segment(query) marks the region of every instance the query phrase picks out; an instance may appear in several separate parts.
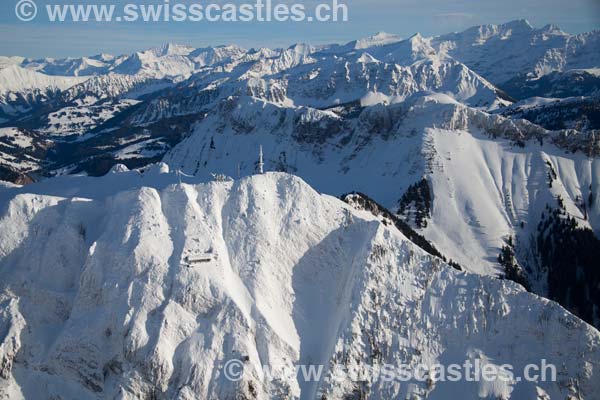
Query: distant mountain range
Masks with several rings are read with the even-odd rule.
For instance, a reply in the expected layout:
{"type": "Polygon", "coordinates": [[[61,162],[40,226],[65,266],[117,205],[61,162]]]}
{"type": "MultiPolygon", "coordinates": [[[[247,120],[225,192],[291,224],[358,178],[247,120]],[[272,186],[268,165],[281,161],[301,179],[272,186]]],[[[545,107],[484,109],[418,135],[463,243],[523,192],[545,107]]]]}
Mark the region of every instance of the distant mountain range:
{"type": "MultiPolygon", "coordinates": [[[[335,387],[325,382],[306,388],[286,381],[277,387],[253,379],[243,387],[229,386],[207,373],[221,362],[224,351],[236,351],[254,361],[267,358],[307,360],[319,355],[336,364],[346,357],[380,353],[389,361],[400,351],[387,335],[394,325],[418,332],[426,348],[456,349],[462,356],[472,338],[490,360],[498,343],[514,343],[511,361],[543,355],[545,331],[557,331],[553,339],[568,347],[554,359],[566,368],[564,386],[516,387],[514,394],[594,399],[597,381],[584,365],[598,364],[598,332],[554,304],[526,293],[524,289],[555,301],[597,329],[600,321],[600,31],[571,35],[550,24],[538,30],[523,20],[429,38],[417,34],[405,39],[385,33],[347,43],[317,46],[298,44],[286,49],[244,49],[234,46],[197,49],[171,44],[130,55],[38,60],[0,56],[0,181],[0,225],[8,234],[0,239],[0,269],[7,276],[2,308],[15,333],[33,325],[41,333],[61,326],[51,348],[32,336],[20,340],[29,349],[44,348],[47,358],[5,356],[20,371],[35,368],[51,388],[64,376],[85,388],[91,399],[127,386],[132,398],[186,398],[185,389],[214,399],[244,390],[269,397],[285,387],[294,399],[320,393],[339,398],[354,391],[351,385],[335,387]],[[174,255],[192,249],[191,240],[199,240],[202,252],[216,251],[219,269],[209,273],[181,269],[195,283],[189,287],[168,271],[180,262],[174,255]],[[322,309],[317,319],[327,326],[331,349],[320,348],[302,315],[322,309]],[[63,269],[46,278],[27,251],[34,247],[36,260],[67,260],[63,269]],[[256,172],[259,145],[264,149],[265,169],[279,173],[247,178],[256,172]],[[190,338],[209,338],[216,347],[192,351],[190,338]],[[297,175],[318,191],[345,199],[354,209],[330,197],[316,195],[308,185],[288,174],[297,175]],[[322,294],[331,293],[351,308],[342,312],[322,294]],[[52,244],[43,247],[23,231],[47,236],[52,244]],[[195,364],[205,363],[189,377],[180,371],[181,365],[195,364]],[[83,364],[69,354],[71,347],[97,364],[83,364]],[[294,237],[298,244],[267,245],[283,237],[294,237]],[[410,321],[395,318],[403,304],[409,309],[410,321]],[[50,293],[44,300],[26,287],[42,288],[50,293]],[[126,289],[126,274],[144,284],[126,289]],[[453,298],[476,310],[453,308],[453,298]],[[384,318],[373,304],[389,304],[384,318]],[[161,343],[161,334],[179,338],[172,343],[161,343]],[[500,336],[491,341],[482,333],[493,330],[500,336]],[[340,270],[356,263],[367,265],[364,269],[340,270]],[[245,341],[239,337],[248,330],[257,335],[245,341]],[[105,341],[113,353],[98,354],[105,341]],[[44,302],[38,317],[29,310],[44,302]],[[88,326],[88,311],[99,317],[88,326]],[[569,352],[589,353],[585,361],[569,352]],[[301,291],[294,306],[285,302],[301,291]],[[348,287],[338,286],[334,277],[343,278],[348,287]],[[578,387],[565,381],[577,375],[578,387]],[[225,330],[211,335],[207,326],[225,330]],[[285,269],[269,262],[282,259],[285,269]],[[158,303],[146,295],[160,293],[158,303]],[[371,333],[372,323],[383,328],[371,333]]],[[[383,385],[369,388],[380,399],[401,395],[394,387],[383,385]]],[[[468,398],[482,388],[467,387],[460,398],[468,398]]],[[[497,388],[496,398],[507,398],[508,388],[497,388]]],[[[455,398],[439,388],[440,398],[455,398]]]]}

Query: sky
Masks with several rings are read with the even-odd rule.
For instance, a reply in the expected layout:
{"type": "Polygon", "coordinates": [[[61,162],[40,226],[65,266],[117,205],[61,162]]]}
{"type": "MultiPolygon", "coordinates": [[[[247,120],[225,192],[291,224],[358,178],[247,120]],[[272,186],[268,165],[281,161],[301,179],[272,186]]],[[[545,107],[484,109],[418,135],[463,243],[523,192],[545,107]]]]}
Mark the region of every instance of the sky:
{"type": "MultiPolygon", "coordinates": [[[[14,13],[18,0],[0,0],[0,55],[37,58],[50,57],[74,57],[104,53],[119,55],[153,47],[166,43],[175,43],[201,47],[235,43],[243,47],[287,47],[294,43],[302,42],[314,44],[333,43],[343,43],[383,31],[408,37],[418,32],[425,36],[430,36],[462,30],[475,25],[506,22],[517,19],[526,19],[537,28],[552,23],[571,33],[578,33],[600,29],[600,0],[362,0],[338,0],[347,3],[349,10],[349,21],[332,23],[250,22],[224,23],[191,22],[149,23],[50,23],[45,16],[45,4],[93,3],[116,4],[123,6],[126,2],[153,4],[161,4],[164,0],[36,0],[38,8],[38,18],[30,22],[19,21],[14,13]]],[[[310,7],[316,0],[294,0],[310,7]]],[[[223,4],[223,0],[197,0],[201,4],[211,1],[223,4]]],[[[172,4],[177,1],[190,4],[191,0],[170,0],[172,4]]],[[[318,0],[325,3],[333,0],[318,0]]],[[[290,0],[280,0],[289,4],[290,0]]],[[[227,0],[233,3],[240,0],[227,0]]]]}

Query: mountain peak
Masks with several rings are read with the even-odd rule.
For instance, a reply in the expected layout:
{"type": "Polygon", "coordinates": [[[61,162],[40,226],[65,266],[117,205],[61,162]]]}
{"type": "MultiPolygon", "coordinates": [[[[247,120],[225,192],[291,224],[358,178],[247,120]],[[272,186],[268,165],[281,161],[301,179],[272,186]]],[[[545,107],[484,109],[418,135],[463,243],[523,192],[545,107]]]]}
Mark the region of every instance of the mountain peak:
{"type": "Polygon", "coordinates": [[[409,38],[401,42],[396,45],[392,46],[394,50],[389,54],[387,58],[397,63],[404,64],[408,62],[411,63],[418,60],[430,59],[436,56],[437,53],[435,49],[431,46],[430,39],[423,37],[420,33],[416,33],[409,38]]]}
{"type": "Polygon", "coordinates": [[[108,62],[115,60],[116,57],[110,54],[104,53],[100,53],[89,58],[101,61],[108,62]]]}
{"type": "Polygon", "coordinates": [[[512,29],[533,30],[534,28],[533,27],[527,19],[519,19],[511,21],[501,25],[503,27],[510,29],[512,29]]]}
{"type": "Polygon", "coordinates": [[[372,47],[382,46],[402,41],[401,37],[397,35],[384,32],[379,32],[374,35],[369,37],[350,42],[350,45],[356,50],[364,49],[372,47]]]}
{"type": "MultiPolygon", "coordinates": [[[[339,388],[354,388],[350,375],[309,385],[287,372],[274,381],[258,373],[246,374],[243,381],[222,378],[223,355],[253,371],[264,353],[287,370],[311,359],[326,366],[326,377],[344,368],[371,365],[374,352],[364,349],[368,342],[382,364],[423,365],[434,360],[476,363],[499,358],[502,363],[519,367],[542,357],[561,367],[561,376],[579,376],[582,393],[597,393],[600,387],[595,368],[600,357],[599,333],[556,304],[533,295],[510,281],[457,272],[435,255],[430,255],[406,237],[413,233],[371,199],[357,194],[350,197],[351,205],[319,193],[299,178],[281,173],[268,173],[228,182],[200,183],[195,179],[170,173],[129,173],[123,171],[100,178],[74,177],[7,191],[0,210],[0,238],[3,335],[0,339],[4,363],[1,387],[7,398],[23,398],[12,393],[40,393],[48,386],[55,398],[151,398],[158,387],[165,399],[178,392],[189,398],[277,398],[285,386],[293,398],[315,398],[315,393],[326,393],[328,398],[348,398],[339,388]],[[21,233],[44,232],[44,245],[40,245],[38,235],[21,233]],[[509,342],[515,351],[498,352],[509,342]]],[[[367,377],[375,399],[416,398],[392,381],[367,377]]],[[[524,393],[534,384],[494,380],[494,398],[509,398],[511,393],[524,393]]],[[[538,384],[555,398],[566,398],[571,388],[542,381],[538,384]]],[[[431,398],[454,398],[454,387],[430,385],[431,398]]],[[[459,393],[481,393],[480,381],[464,380],[459,393]]]]}
{"type": "Polygon", "coordinates": [[[412,43],[416,43],[423,42],[425,38],[418,32],[408,38],[408,40],[412,43]]]}
{"type": "Polygon", "coordinates": [[[8,57],[4,56],[0,56],[0,69],[12,65],[18,65],[22,63],[25,59],[26,58],[20,57],[14,57],[10,56],[8,57]]]}
{"type": "Polygon", "coordinates": [[[399,39],[399,36],[397,35],[381,31],[379,32],[377,32],[373,37],[372,35],[372,39],[383,40],[395,40],[399,39]]]}
{"type": "Polygon", "coordinates": [[[560,27],[554,24],[547,24],[540,30],[545,33],[565,33],[560,27]]]}
{"type": "Polygon", "coordinates": [[[186,56],[190,54],[194,49],[193,47],[171,43],[166,43],[158,47],[154,48],[148,50],[147,53],[151,53],[157,57],[174,56],[186,56]]]}
{"type": "Polygon", "coordinates": [[[293,51],[297,53],[302,54],[308,55],[314,52],[314,47],[308,44],[304,43],[296,43],[288,48],[289,51],[293,51]]]}

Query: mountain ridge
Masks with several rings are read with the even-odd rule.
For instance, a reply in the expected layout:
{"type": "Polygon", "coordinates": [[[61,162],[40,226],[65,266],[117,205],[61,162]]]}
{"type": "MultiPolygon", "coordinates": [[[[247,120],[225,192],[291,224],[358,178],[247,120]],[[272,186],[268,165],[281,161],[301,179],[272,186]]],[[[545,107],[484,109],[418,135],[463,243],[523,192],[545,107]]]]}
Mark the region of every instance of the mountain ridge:
{"type": "Polygon", "coordinates": [[[387,227],[369,213],[355,210],[334,198],[319,194],[298,178],[280,172],[258,175],[231,182],[199,183],[196,178],[178,176],[163,165],[141,174],[136,171],[115,172],[103,178],[63,177],[54,184],[42,183],[0,191],[1,226],[12,228],[0,238],[2,286],[0,321],[8,333],[0,346],[3,368],[0,392],[13,399],[50,395],[86,399],[113,397],[128,399],[143,397],[223,399],[240,395],[260,399],[283,397],[304,399],[322,396],[339,399],[358,391],[379,399],[428,394],[443,399],[481,394],[520,398],[539,392],[549,396],[592,396],[598,389],[593,366],[600,357],[600,334],[556,304],[530,294],[511,282],[459,272],[417,248],[393,227],[387,227]],[[486,364],[510,363],[518,369],[542,357],[560,366],[558,382],[516,382],[506,383],[464,382],[451,386],[443,382],[398,385],[384,380],[361,382],[333,380],[326,376],[317,382],[263,379],[254,371],[261,366],[324,363],[327,369],[348,366],[351,359],[370,366],[374,359],[394,365],[439,362],[446,364],[478,359],[486,364]],[[244,378],[237,383],[223,377],[225,363],[233,358],[246,360],[244,378]],[[202,253],[210,261],[186,266],[185,261],[202,253]],[[576,375],[577,386],[562,384],[576,375]],[[107,183],[123,182],[128,190],[107,183]],[[61,268],[49,270],[43,266],[51,263],[61,268]],[[51,190],[56,196],[34,194],[51,190]],[[323,328],[315,333],[315,323],[323,328]]]}
{"type": "MultiPolygon", "coordinates": [[[[553,293],[569,292],[570,279],[556,279],[568,273],[557,256],[557,268],[549,268],[540,256],[538,242],[564,239],[563,235],[600,235],[599,167],[600,137],[597,118],[599,61],[594,48],[599,32],[571,36],[550,25],[537,29],[523,20],[506,24],[475,27],[459,33],[430,38],[417,35],[403,40],[387,33],[341,45],[298,44],[282,49],[243,49],[234,45],[196,49],[171,44],[129,55],[88,57],[105,65],[83,82],[62,90],[17,92],[0,99],[0,178],[21,184],[72,174],[103,176],[122,163],[131,170],[144,170],[162,161],[172,169],[210,182],[214,176],[244,177],[255,173],[258,148],[263,145],[266,168],[299,175],[317,189],[336,197],[349,192],[362,192],[387,209],[466,271],[503,278],[522,274],[526,279],[517,279],[538,294],[558,300],[576,314],[596,294],[594,273],[582,264],[590,298],[552,297],[550,282],[566,282],[553,293]],[[557,210],[569,229],[547,229],[553,237],[539,237],[538,226],[548,218],[548,209],[557,210]]],[[[79,60],[24,61],[30,68],[75,74],[79,60]]],[[[586,321],[596,324],[600,320],[586,312],[586,321]]]]}

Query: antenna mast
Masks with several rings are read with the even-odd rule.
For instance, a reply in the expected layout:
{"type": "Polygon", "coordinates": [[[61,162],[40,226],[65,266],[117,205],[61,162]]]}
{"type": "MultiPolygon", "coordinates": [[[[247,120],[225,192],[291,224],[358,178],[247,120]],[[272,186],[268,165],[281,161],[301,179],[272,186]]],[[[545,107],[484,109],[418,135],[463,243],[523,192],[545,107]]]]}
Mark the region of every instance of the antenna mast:
{"type": "Polygon", "coordinates": [[[263,152],[263,148],[261,144],[260,146],[259,153],[259,157],[258,166],[259,174],[264,174],[264,169],[263,152]]]}

